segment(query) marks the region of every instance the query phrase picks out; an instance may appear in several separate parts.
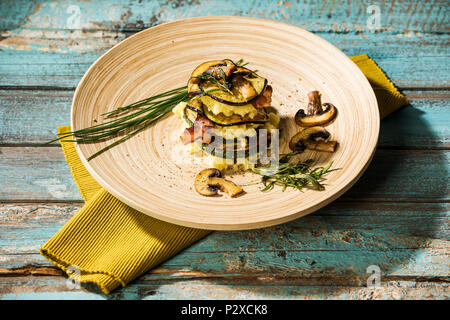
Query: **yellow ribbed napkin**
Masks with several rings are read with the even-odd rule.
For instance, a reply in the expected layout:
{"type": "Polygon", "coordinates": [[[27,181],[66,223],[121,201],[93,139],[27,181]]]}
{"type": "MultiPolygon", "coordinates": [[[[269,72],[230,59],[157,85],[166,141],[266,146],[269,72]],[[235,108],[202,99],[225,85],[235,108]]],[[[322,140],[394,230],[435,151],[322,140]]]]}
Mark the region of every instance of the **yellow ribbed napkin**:
{"type": "MultiPolygon", "coordinates": [[[[61,142],[62,149],[76,184],[85,202],[84,206],[49,240],[41,248],[41,254],[47,258],[64,271],[73,279],[82,283],[93,282],[106,294],[121,285],[124,286],[132,280],[171,257],[181,250],[210,233],[211,231],[184,227],[164,222],[141,213],[116,199],[100,186],[90,175],[80,160],[72,142],[61,142]]],[[[378,101],[381,118],[408,103],[408,99],[402,95],[373,60],[364,54],[350,58],[361,68],[373,87],[378,101]]],[[[70,126],[58,127],[58,135],[71,131],[70,126]]]]}
{"type": "Polygon", "coordinates": [[[374,60],[367,56],[367,54],[364,54],[355,56],[349,58],[359,67],[366,77],[374,90],[377,99],[381,119],[405,105],[409,103],[408,99],[403,95],[399,91],[382,70],[375,62],[374,60]]]}

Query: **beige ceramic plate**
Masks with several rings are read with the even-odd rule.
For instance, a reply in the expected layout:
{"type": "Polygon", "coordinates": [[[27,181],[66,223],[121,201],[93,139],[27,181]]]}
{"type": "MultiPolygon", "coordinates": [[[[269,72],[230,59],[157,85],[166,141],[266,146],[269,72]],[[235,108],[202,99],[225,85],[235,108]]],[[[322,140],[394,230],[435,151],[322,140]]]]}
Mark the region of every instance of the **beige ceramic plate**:
{"type": "MultiPolygon", "coordinates": [[[[178,153],[181,122],[174,116],[169,116],[132,138],[88,162],[86,158],[107,143],[77,145],[78,153],[89,172],[109,192],[130,206],[159,219],[190,227],[221,230],[251,229],[278,224],[306,215],[324,206],[345,192],[360,176],[366,168],[375,150],[379,131],[379,115],[376,98],[368,82],[356,65],[334,46],[317,36],[300,28],[281,23],[258,19],[237,17],[201,17],[163,24],[138,33],[120,43],[107,52],[91,66],[79,84],[74,97],[72,109],[72,128],[80,129],[102,122],[101,114],[119,107],[166,90],[185,85],[192,70],[203,61],[227,58],[234,60],[242,58],[249,62],[248,67],[259,70],[259,74],[267,78],[274,89],[273,104],[283,119],[282,137],[289,137],[299,130],[292,120],[296,111],[307,104],[306,94],[312,90],[320,90],[324,102],[331,102],[340,110],[336,121],[327,128],[340,144],[335,154],[306,152],[302,158],[315,158],[317,165],[326,165],[333,159],[335,168],[342,168],[329,174],[325,191],[304,191],[288,190],[284,192],[279,188],[263,193],[258,185],[245,187],[246,193],[239,197],[231,199],[226,196],[209,198],[198,195],[193,189],[194,176],[204,166],[180,160],[178,153]]],[[[239,182],[257,181],[257,177],[247,174],[233,176],[233,180],[239,182]]]]}

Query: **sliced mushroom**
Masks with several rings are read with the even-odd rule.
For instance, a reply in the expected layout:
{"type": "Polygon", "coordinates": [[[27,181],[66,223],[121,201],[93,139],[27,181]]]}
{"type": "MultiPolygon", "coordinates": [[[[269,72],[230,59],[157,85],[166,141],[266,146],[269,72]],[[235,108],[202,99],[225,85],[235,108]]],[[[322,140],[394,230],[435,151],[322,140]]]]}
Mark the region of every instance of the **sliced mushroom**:
{"type": "Polygon", "coordinates": [[[312,92],[308,93],[309,102],[307,108],[307,113],[313,115],[319,114],[322,110],[321,97],[319,91],[310,91],[312,92]]]}
{"type": "Polygon", "coordinates": [[[250,82],[240,75],[237,75],[232,78],[232,86],[236,88],[239,92],[244,100],[249,100],[257,95],[256,91],[253,87],[250,82]]]}
{"type": "Polygon", "coordinates": [[[337,145],[337,141],[325,141],[321,140],[315,141],[310,141],[306,140],[304,142],[307,149],[311,150],[334,153],[337,145]]]}
{"type": "Polygon", "coordinates": [[[243,190],[240,186],[238,186],[231,181],[223,179],[223,178],[214,177],[209,179],[209,185],[215,187],[220,188],[221,192],[226,192],[230,197],[234,197],[244,191],[243,190]]]}
{"type": "Polygon", "coordinates": [[[336,117],[337,113],[337,109],[333,104],[329,103],[321,103],[320,93],[317,91],[313,91],[308,94],[309,102],[307,108],[307,114],[303,109],[299,109],[295,116],[295,122],[300,126],[305,127],[309,127],[321,125],[325,125],[329,123],[336,117]]]}
{"type": "Polygon", "coordinates": [[[205,169],[198,173],[196,177],[194,185],[197,192],[202,195],[209,196],[217,195],[217,192],[219,188],[215,186],[210,186],[208,183],[209,179],[216,177],[221,177],[221,174],[219,170],[212,168],[208,168],[210,169],[205,169]]]}
{"type": "Polygon", "coordinates": [[[196,177],[194,185],[197,192],[202,195],[207,196],[213,196],[218,194],[218,190],[225,192],[231,197],[233,197],[242,192],[243,192],[243,189],[232,182],[223,178],[220,171],[216,169],[212,168],[201,170],[196,177]]]}
{"type": "Polygon", "coordinates": [[[330,136],[329,132],[323,128],[318,126],[314,127],[310,127],[301,131],[292,137],[289,143],[290,149],[294,151],[303,151],[306,149],[319,151],[330,152],[334,152],[337,145],[337,141],[326,141],[330,136]]]}
{"type": "Polygon", "coordinates": [[[232,64],[227,64],[229,65],[220,65],[212,66],[205,72],[211,74],[217,78],[221,78],[222,76],[222,71],[225,76],[227,79],[236,68],[236,66],[232,64]]]}

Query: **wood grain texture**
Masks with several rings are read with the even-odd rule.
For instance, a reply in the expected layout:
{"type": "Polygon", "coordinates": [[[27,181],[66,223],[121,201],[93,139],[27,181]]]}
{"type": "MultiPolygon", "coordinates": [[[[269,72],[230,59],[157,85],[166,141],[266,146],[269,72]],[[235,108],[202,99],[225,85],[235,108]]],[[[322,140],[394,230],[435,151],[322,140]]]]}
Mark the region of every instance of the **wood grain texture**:
{"type": "Polygon", "coordinates": [[[443,149],[448,150],[448,93],[449,83],[449,18],[446,1],[378,1],[381,13],[381,30],[369,31],[366,24],[369,15],[366,1],[272,1],[268,0],[240,1],[232,0],[230,6],[216,0],[170,1],[161,0],[136,2],[113,0],[106,4],[93,1],[38,1],[18,0],[3,3],[0,7],[0,86],[14,89],[0,92],[0,143],[18,146],[0,155],[0,199],[8,201],[78,201],[58,203],[13,203],[0,206],[0,299],[166,299],[183,298],[202,299],[217,298],[240,299],[261,298],[304,299],[449,299],[448,270],[448,196],[448,181],[438,178],[448,176],[448,157],[443,149]],[[22,148],[54,134],[55,126],[67,123],[73,90],[89,66],[104,52],[127,37],[148,27],[181,18],[208,15],[242,15],[284,21],[316,33],[349,55],[368,53],[399,87],[414,89],[406,93],[413,105],[386,118],[381,124],[380,147],[391,150],[379,150],[373,164],[377,170],[369,168],[370,179],[360,181],[364,193],[356,188],[349,193],[352,197],[340,200],[308,217],[279,227],[241,233],[217,232],[128,286],[105,298],[95,287],[68,289],[65,277],[37,252],[39,246],[55,233],[80,206],[81,202],[61,153],[48,154],[48,148],[22,148]],[[365,288],[367,263],[382,263],[382,287],[374,289],[365,288]],[[68,26],[68,5],[80,7],[82,29],[76,30],[68,26]],[[376,176],[379,169],[388,176],[376,176]],[[363,194],[359,202],[352,196],[363,194]],[[381,195],[394,200],[388,203],[381,195]],[[395,171],[396,180],[389,176],[395,171]],[[389,192],[382,192],[387,184],[389,192]],[[413,149],[420,149],[418,156],[413,149]]]}
{"type": "MultiPolygon", "coordinates": [[[[426,293],[436,298],[446,298],[448,267],[445,256],[449,242],[448,217],[444,212],[449,210],[449,204],[429,203],[418,204],[378,203],[363,203],[339,202],[322,209],[312,215],[279,226],[258,230],[234,232],[215,232],[108,298],[136,299],[140,298],[160,299],[187,298],[202,299],[211,297],[233,299],[237,293],[243,297],[268,298],[332,298],[359,297],[364,299],[385,297],[392,299],[418,297],[426,293]],[[382,287],[374,289],[366,288],[367,275],[366,270],[369,265],[378,265],[382,271],[382,287]],[[191,284],[191,290],[182,290],[191,284]]],[[[49,233],[56,232],[80,206],[72,204],[18,204],[1,204],[0,215],[5,223],[0,226],[2,257],[0,264],[0,297],[6,299],[31,297],[37,294],[43,298],[60,293],[65,297],[92,298],[105,298],[100,292],[92,287],[86,286],[81,290],[72,291],[59,271],[38,253],[39,245],[49,233]]]]}
{"type": "MultiPolygon", "coordinates": [[[[135,2],[130,2],[126,0],[116,0],[110,1],[106,4],[93,1],[80,1],[65,0],[56,2],[52,1],[34,1],[21,0],[3,4],[0,16],[2,23],[0,27],[6,29],[28,28],[57,30],[62,29],[72,30],[73,26],[66,21],[71,14],[67,10],[70,4],[78,6],[83,16],[79,26],[83,29],[92,30],[129,30],[138,31],[164,22],[177,20],[194,16],[216,15],[240,15],[284,21],[291,24],[306,25],[312,31],[326,32],[331,30],[345,32],[356,30],[366,30],[367,21],[372,12],[368,12],[368,3],[362,0],[353,1],[350,6],[346,0],[337,0],[330,2],[325,2],[317,0],[307,1],[278,1],[262,0],[246,1],[232,0],[227,2],[202,0],[194,1],[170,1],[162,0],[135,2]]],[[[405,31],[437,32],[448,31],[448,19],[445,0],[429,2],[419,2],[412,0],[403,0],[394,2],[382,1],[378,3],[382,17],[380,25],[381,29],[386,32],[405,31]]]]}
{"type": "MultiPolygon", "coordinates": [[[[205,197],[193,192],[192,180],[201,168],[211,166],[206,159],[202,162],[187,154],[183,156],[175,151],[183,146],[179,138],[184,126],[181,120],[172,115],[161,119],[147,129],[92,159],[88,160],[90,156],[120,138],[75,145],[82,163],[96,181],[115,197],[133,208],[160,220],[185,226],[211,230],[239,230],[265,227],[285,222],[313,212],[337,198],[356,182],[371,160],[378,140],[380,116],[375,95],[367,79],[358,67],[340,51],[326,41],[303,29],[267,20],[239,17],[224,16],[185,19],[151,28],[136,34],[111,49],[93,64],[82,78],[75,92],[71,112],[71,130],[80,130],[103,122],[102,114],[152,95],[185,85],[190,73],[201,63],[221,57],[237,60],[243,56],[274,89],[271,102],[282,122],[279,143],[280,153],[289,153],[288,141],[299,129],[292,119],[309,91],[318,90],[324,102],[329,101],[337,107],[339,115],[327,129],[340,146],[333,154],[305,152],[303,160],[313,158],[316,166],[325,166],[333,160],[335,168],[344,168],[328,175],[326,188],[321,192],[304,190],[306,197],[299,199],[298,190],[290,188],[285,191],[277,185],[270,193],[261,194],[260,187],[253,183],[261,178],[255,174],[235,175],[235,183],[246,184],[245,193],[231,199],[224,197],[205,197]],[[193,42],[204,47],[200,52],[193,42]]],[[[307,101],[302,104],[306,109],[307,101]]]]}
{"type": "MultiPolygon", "coordinates": [[[[296,261],[310,272],[320,272],[333,267],[335,273],[365,274],[365,268],[372,262],[383,267],[386,272],[396,270],[402,275],[414,275],[415,271],[428,275],[441,275],[446,272],[447,264],[420,265],[416,271],[406,268],[400,256],[387,253],[390,251],[430,249],[427,254],[436,255],[438,251],[445,250],[450,237],[448,219],[449,203],[403,203],[387,202],[380,203],[360,202],[356,203],[342,200],[321,209],[312,215],[275,227],[245,231],[217,231],[182,252],[193,257],[176,256],[164,265],[182,265],[204,270],[214,270],[218,272],[228,264],[212,260],[229,259],[234,261],[234,268],[230,262],[228,271],[245,267],[263,268],[271,264],[270,259],[275,258],[274,265],[285,265],[278,271],[287,271],[289,263],[295,259],[296,252],[303,252],[304,261],[296,261]],[[352,257],[353,265],[345,265],[345,258],[338,256],[339,252],[356,252],[361,249],[368,250],[366,255],[352,257]],[[308,258],[332,255],[334,251],[335,257],[330,260],[322,259],[313,263],[308,258]],[[239,262],[239,253],[247,255],[245,261],[239,262]],[[201,254],[211,254],[211,259],[202,259],[201,254]],[[253,260],[247,258],[260,253],[260,258],[253,260]],[[390,254],[393,264],[383,260],[390,254]]],[[[59,230],[76,211],[81,207],[81,203],[58,203],[54,204],[42,203],[12,203],[0,205],[0,212],[3,222],[0,227],[2,255],[10,256],[12,262],[0,261],[0,268],[15,268],[30,264],[42,265],[46,259],[37,256],[40,246],[47,236],[59,230]],[[37,255],[31,259],[17,255],[37,255]]],[[[406,253],[404,257],[409,257],[410,253],[406,253]]]]}
{"type": "MultiPolygon", "coordinates": [[[[356,185],[343,195],[344,199],[364,201],[388,200],[413,201],[424,201],[449,200],[449,190],[445,178],[448,174],[448,169],[450,154],[447,150],[386,150],[380,149],[375,153],[373,161],[364,175],[356,185]]],[[[38,200],[63,201],[82,200],[76,187],[62,153],[59,147],[0,147],[0,178],[3,182],[0,186],[0,201],[38,200]]]]}
{"type": "MultiPolygon", "coordinates": [[[[74,90],[0,90],[0,144],[7,145],[36,145],[54,139],[56,135],[56,127],[70,123],[70,109],[74,90]]],[[[449,91],[415,91],[407,90],[403,92],[409,99],[411,106],[405,107],[385,119],[381,123],[378,147],[422,149],[450,148],[450,134],[448,124],[450,120],[450,115],[448,111],[449,91]]]]}
{"type": "Polygon", "coordinates": [[[233,1],[227,4],[217,1],[170,2],[166,1],[134,2],[117,0],[103,4],[87,1],[71,1],[45,2],[15,1],[4,5],[0,12],[1,22],[0,49],[0,86],[52,86],[75,87],[88,67],[105,51],[132,34],[158,24],[184,18],[209,15],[239,15],[270,19],[290,23],[316,33],[339,48],[348,55],[366,53],[376,60],[399,87],[449,87],[448,70],[449,45],[448,22],[445,1],[435,2],[400,1],[379,3],[381,24],[379,30],[369,30],[366,23],[372,13],[366,11],[369,5],[364,1],[352,1],[351,6],[344,1],[277,2],[268,0],[252,1],[233,1]],[[73,13],[67,12],[70,5],[78,7],[81,19],[79,29],[73,30],[73,13]],[[414,66],[413,73],[408,66],[414,66]]]}
{"type": "Polygon", "coordinates": [[[240,281],[244,284],[233,284],[229,279],[209,280],[197,280],[190,278],[186,280],[164,281],[146,281],[142,280],[134,284],[129,284],[126,288],[118,290],[106,297],[96,293],[92,286],[84,286],[80,288],[69,287],[67,280],[62,276],[28,277],[18,277],[0,278],[0,288],[3,292],[2,298],[6,300],[40,299],[59,300],[71,300],[75,299],[96,300],[152,299],[156,300],[165,299],[186,299],[191,300],[214,299],[244,300],[251,299],[281,299],[316,300],[320,299],[335,300],[419,300],[425,299],[434,300],[445,300],[449,298],[449,284],[444,282],[432,282],[393,278],[388,278],[383,281],[381,286],[377,288],[367,288],[363,286],[355,286],[354,282],[362,282],[368,278],[350,281],[351,285],[345,285],[347,277],[343,276],[343,281],[336,277],[327,284],[320,281],[310,285],[300,285],[306,282],[313,282],[310,278],[295,280],[281,278],[282,285],[270,283],[265,276],[255,276],[259,279],[258,284],[248,284],[248,281],[240,281]]]}
{"type": "MultiPolygon", "coordinates": [[[[448,89],[450,84],[448,61],[450,54],[439,49],[443,42],[440,35],[433,43],[428,45],[420,39],[408,45],[393,38],[391,46],[385,47],[387,40],[380,36],[369,35],[366,39],[352,36],[345,40],[340,37],[328,37],[327,35],[317,34],[335,45],[349,56],[366,53],[375,60],[397,86],[401,88],[435,88],[448,89]],[[393,53],[388,51],[398,45],[403,50],[393,53]]],[[[0,87],[13,87],[22,86],[26,87],[75,88],[88,67],[113,45],[102,46],[102,39],[94,37],[92,41],[95,46],[101,46],[97,51],[97,47],[85,49],[80,53],[69,50],[65,53],[52,52],[56,49],[46,49],[42,51],[31,47],[29,51],[5,48],[0,51],[0,87]]],[[[60,43],[48,45],[52,47],[60,48],[60,43]]],[[[448,40],[443,44],[448,48],[448,40]]],[[[62,34],[63,40],[66,35],[62,34]]]]}

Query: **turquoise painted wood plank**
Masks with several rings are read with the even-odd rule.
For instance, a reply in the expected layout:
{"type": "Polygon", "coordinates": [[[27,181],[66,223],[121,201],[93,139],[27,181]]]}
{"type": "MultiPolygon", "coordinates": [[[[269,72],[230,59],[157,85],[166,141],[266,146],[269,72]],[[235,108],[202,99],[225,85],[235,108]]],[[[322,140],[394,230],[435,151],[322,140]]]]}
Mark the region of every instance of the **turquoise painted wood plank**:
{"type": "Polygon", "coordinates": [[[377,5],[380,13],[380,26],[383,31],[388,32],[411,30],[418,30],[424,32],[433,32],[448,31],[449,18],[447,12],[447,1],[419,2],[411,0],[395,1],[380,1],[373,3],[361,0],[349,2],[344,0],[339,0],[327,2],[317,0],[311,1],[278,1],[264,0],[242,1],[238,0],[222,1],[201,0],[197,1],[167,1],[163,0],[132,2],[125,0],[117,0],[105,2],[67,0],[63,1],[33,1],[22,0],[3,3],[0,12],[1,29],[13,29],[27,27],[39,29],[47,28],[52,29],[72,29],[78,27],[84,29],[121,29],[138,30],[164,22],[195,16],[216,15],[239,15],[273,19],[289,23],[307,25],[311,30],[320,31],[330,31],[367,30],[367,21],[373,13],[368,7],[373,4],[377,5]],[[79,27],[75,18],[80,15],[79,27]]]}
{"type": "Polygon", "coordinates": [[[349,6],[340,2],[326,3],[321,1],[299,2],[277,2],[265,0],[249,2],[235,1],[229,4],[218,1],[180,2],[173,6],[163,1],[132,3],[121,1],[105,4],[108,10],[99,10],[102,4],[81,1],[37,2],[33,5],[26,4],[11,2],[0,13],[4,27],[0,37],[0,85],[25,86],[37,86],[41,85],[75,87],[84,72],[93,61],[113,45],[135,32],[165,22],[188,17],[219,14],[245,15],[282,21],[303,27],[319,34],[349,55],[367,53],[374,57],[399,86],[410,87],[449,86],[448,60],[450,55],[447,16],[444,9],[435,4],[423,4],[411,1],[379,4],[381,12],[381,30],[375,32],[367,29],[366,22],[370,14],[366,11],[368,5],[363,0],[349,6]],[[72,17],[75,11],[67,12],[69,6],[77,6],[80,11],[80,29],[74,29],[72,17]]]}
{"type": "MultiPolygon", "coordinates": [[[[109,297],[113,299],[122,298],[312,298],[360,299],[381,298],[431,298],[448,299],[448,203],[410,203],[370,202],[380,200],[424,201],[448,200],[448,153],[442,150],[420,151],[379,150],[372,165],[361,181],[339,201],[311,216],[277,227],[243,233],[215,233],[167,262],[159,268],[109,297]],[[365,289],[365,265],[378,262],[383,271],[383,286],[376,289],[365,289]]],[[[307,2],[233,1],[229,7],[218,1],[128,3],[116,0],[102,11],[98,3],[77,1],[43,2],[10,2],[0,10],[0,86],[22,86],[75,87],[87,67],[100,55],[114,44],[142,28],[186,17],[210,14],[237,14],[281,20],[315,31],[350,55],[361,53],[361,48],[375,58],[397,85],[406,88],[428,87],[449,88],[449,35],[446,2],[426,4],[409,1],[390,3],[380,2],[382,29],[377,32],[367,31],[367,4],[361,1],[350,5],[340,1],[331,4],[314,1],[307,2]],[[69,3],[79,7],[81,15],[80,26],[84,30],[74,30],[67,20],[72,13],[67,11],[69,3]]],[[[8,299],[33,298],[106,298],[94,289],[70,290],[59,272],[36,253],[36,242],[61,226],[80,205],[54,204],[52,209],[20,204],[16,212],[7,204],[7,212],[0,210],[1,257],[0,265],[5,264],[7,270],[0,270],[0,297],[8,299]]],[[[8,201],[32,194],[32,199],[67,200],[79,198],[58,148],[18,148],[0,148],[0,194],[13,194],[8,201]]],[[[445,99],[422,99],[426,103],[403,109],[383,122],[380,146],[410,148],[414,141],[426,149],[448,148],[446,108],[448,104],[445,99]],[[396,125],[402,121],[410,124],[404,127],[396,125]]],[[[0,138],[2,127],[14,128],[14,120],[26,126],[47,119],[42,117],[49,108],[43,104],[42,115],[25,117],[28,121],[20,122],[26,111],[12,113],[10,107],[1,109],[0,138]]],[[[67,107],[71,92],[66,90],[61,96],[52,96],[56,118],[58,111],[67,107]]],[[[6,139],[27,141],[19,133],[9,130],[6,139]]],[[[21,103],[10,96],[8,102],[16,105],[21,103]]],[[[36,96],[29,95],[29,100],[40,101],[36,96]]],[[[36,138],[30,129],[31,140],[36,138]]]]}
{"type": "MultiPolygon", "coordinates": [[[[37,30],[26,28],[16,30],[0,31],[0,47],[2,51],[2,57],[9,57],[8,53],[36,54],[37,55],[46,53],[51,56],[59,57],[55,54],[61,54],[59,61],[54,62],[65,62],[62,58],[68,54],[74,55],[70,62],[85,63],[93,61],[93,57],[88,54],[101,54],[118,42],[139,31],[93,30],[37,30]]],[[[402,33],[391,33],[381,32],[373,33],[349,31],[343,33],[332,31],[328,32],[314,32],[319,36],[334,44],[349,55],[361,54],[363,50],[375,58],[404,57],[449,56],[448,46],[450,34],[444,33],[423,33],[410,31],[402,33]]]]}
{"type": "MultiPolygon", "coordinates": [[[[195,244],[123,289],[113,294],[110,298],[144,298],[148,295],[173,297],[186,294],[177,284],[182,282],[196,284],[209,290],[207,296],[213,293],[213,288],[223,288],[224,297],[231,296],[236,289],[246,298],[261,291],[269,293],[268,288],[279,290],[290,296],[296,296],[291,289],[295,286],[302,297],[321,297],[326,292],[332,296],[331,291],[362,290],[368,277],[366,270],[369,265],[380,266],[383,282],[403,282],[430,281],[430,285],[445,284],[448,273],[448,263],[446,257],[450,238],[448,224],[448,203],[423,203],[417,204],[403,203],[335,203],[309,216],[279,226],[257,230],[233,232],[215,232],[195,244]],[[151,293],[143,290],[151,286],[151,293]],[[167,293],[164,288],[173,288],[167,293]],[[318,288],[308,293],[313,288],[318,288]]],[[[42,238],[49,237],[66,222],[80,206],[67,204],[5,204],[0,207],[0,245],[3,257],[0,262],[0,282],[3,289],[0,294],[4,298],[20,298],[24,292],[34,293],[36,297],[44,297],[50,292],[66,292],[65,280],[53,265],[37,253],[42,238]],[[16,291],[19,282],[22,291],[16,291]]],[[[96,298],[104,297],[91,287],[90,291],[81,290],[74,291],[82,297],[93,293],[96,298]]],[[[389,284],[384,283],[380,293],[388,291],[389,284]]],[[[269,297],[278,297],[280,293],[274,292],[269,297]]]]}
{"type": "MultiPolygon", "coordinates": [[[[270,272],[276,273],[293,272],[301,274],[320,274],[324,272],[337,275],[365,275],[367,266],[376,264],[388,275],[411,276],[418,274],[429,276],[440,276],[448,274],[448,265],[445,257],[439,257],[448,249],[450,237],[448,218],[450,205],[446,203],[365,203],[337,202],[303,218],[274,227],[255,230],[232,232],[215,232],[190,247],[161,266],[175,274],[181,270],[221,274],[231,273],[248,274],[270,272]]],[[[3,257],[0,262],[0,268],[21,268],[31,265],[43,267],[52,265],[38,254],[40,246],[59,230],[81,206],[81,204],[44,204],[1,204],[0,209],[0,246],[3,257]]]]}
{"type": "MultiPolygon", "coordinates": [[[[376,251],[420,248],[429,245],[425,240],[450,240],[450,233],[448,220],[450,204],[446,203],[399,203],[389,202],[383,203],[338,201],[308,216],[276,227],[242,232],[220,232],[201,241],[193,247],[193,252],[239,252],[288,251],[311,251],[322,249],[333,251],[345,250],[353,251],[359,248],[376,251]],[[366,238],[362,233],[373,233],[366,238]],[[375,236],[380,239],[373,242],[375,236]],[[404,238],[412,241],[407,242],[404,238]]],[[[26,254],[37,253],[40,245],[64,225],[73,214],[81,208],[82,204],[47,204],[43,203],[31,204],[0,204],[1,233],[0,246],[4,254],[26,254]]],[[[0,265],[4,267],[3,260],[0,265]]]]}
{"type": "Polygon", "coordinates": [[[57,147],[7,148],[0,148],[0,193],[4,194],[0,199],[5,200],[18,198],[27,199],[38,199],[42,196],[47,200],[53,199],[64,200],[80,200],[82,199],[70,174],[70,170],[65,162],[62,150],[57,147]],[[28,187],[21,184],[27,180],[28,187]],[[15,167],[14,172],[11,171],[15,167]]]}
{"type": "MultiPolygon", "coordinates": [[[[125,38],[128,34],[107,31],[85,32],[80,36],[78,31],[73,32],[63,31],[48,32],[47,31],[22,31],[22,35],[17,35],[11,32],[0,35],[0,86],[54,86],[75,88],[84,73],[94,61],[111,47],[125,38]]],[[[449,62],[450,52],[449,48],[450,36],[445,34],[417,36],[417,35],[406,36],[388,35],[383,33],[363,35],[358,33],[345,34],[335,33],[318,34],[335,45],[349,56],[366,53],[372,56],[398,86],[407,88],[414,87],[449,87],[449,62]]]]}
{"type": "MultiPolygon", "coordinates": [[[[23,90],[0,90],[0,144],[37,144],[54,139],[57,126],[70,123],[70,113],[73,91],[23,90]]],[[[450,147],[450,133],[449,129],[450,117],[449,107],[450,91],[404,91],[405,95],[410,99],[411,105],[400,110],[381,122],[379,146],[384,147],[400,147],[420,149],[445,148],[450,147]]]]}
{"type": "Polygon", "coordinates": [[[445,300],[449,298],[449,284],[444,282],[429,282],[421,280],[385,280],[379,288],[369,288],[362,286],[339,286],[336,282],[326,285],[322,284],[312,285],[299,285],[292,281],[287,285],[263,285],[266,278],[262,278],[257,284],[229,284],[222,281],[200,280],[181,280],[166,284],[160,284],[149,281],[138,283],[133,286],[118,290],[107,296],[100,293],[90,286],[84,286],[78,290],[69,287],[67,280],[61,277],[43,276],[45,277],[6,277],[0,279],[0,286],[2,290],[0,298],[4,300],[31,300],[35,299],[44,300],[72,300],[76,299],[97,300],[133,300],[137,299],[156,300],[166,299],[170,300],[177,299],[200,300],[209,299],[246,300],[251,299],[255,300],[262,299],[339,300],[398,300],[403,299],[407,300],[428,299],[445,300]]]}
{"type": "MultiPolygon", "coordinates": [[[[449,278],[446,254],[449,249],[449,241],[443,242],[428,240],[428,245],[421,248],[391,248],[384,250],[378,250],[371,248],[355,248],[351,250],[331,250],[326,246],[313,250],[265,250],[252,252],[241,250],[233,251],[229,248],[223,248],[221,252],[194,252],[186,251],[175,256],[147,275],[150,279],[165,282],[182,279],[199,278],[235,277],[236,280],[250,276],[273,276],[282,278],[288,274],[292,277],[318,277],[325,275],[331,278],[342,276],[348,277],[350,282],[352,278],[366,275],[368,267],[374,265],[379,267],[383,276],[395,276],[401,278],[449,278]]],[[[48,260],[38,254],[38,250],[31,254],[21,253],[17,255],[9,254],[2,255],[4,261],[0,270],[0,276],[19,276],[27,273],[30,267],[35,269],[34,273],[38,274],[46,272],[43,268],[51,268],[51,274],[60,273],[48,260]]],[[[382,236],[376,235],[376,239],[382,236]]]]}
{"type": "MultiPolygon", "coordinates": [[[[357,184],[341,197],[345,199],[351,199],[360,201],[367,200],[448,200],[449,196],[447,179],[449,166],[450,152],[443,150],[377,150],[373,161],[366,172],[357,184]]],[[[63,157],[61,149],[57,147],[0,147],[0,170],[0,200],[18,201],[23,200],[82,200],[71,177],[69,169],[63,157]]]]}
{"type": "Polygon", "coordinates": [[[395,201],[421,199],[438,199],[443,200],[449,198],[449,186],[448,182],[450,153],[447,151],[437,151],[415,150],[410,151],[388,150],[377,150],[371,165],[355,186],[350,189],[342,198],[361,200],[368,196],[374,199],[389,199],[395,201]]]}
{"type": "Polygon", "coordinates": [[[399,147],[423,149],[446,148],[450,148],[450,105],[448,100],[413,100],[406,91],[406,95],[410,101],[410,106],[404,107],[381,121],[380,133],[378,147],[399,147]]]}
{"type": "Polygon", "coordinates": [[[37,144],[54,139],[56,136],[56,128],[57,126],[70,124],[70,113],[73,95],[74,91],[53,91],[31,90],[0,90],[0,143],[5,144],[35,143],[37,144]]]}

